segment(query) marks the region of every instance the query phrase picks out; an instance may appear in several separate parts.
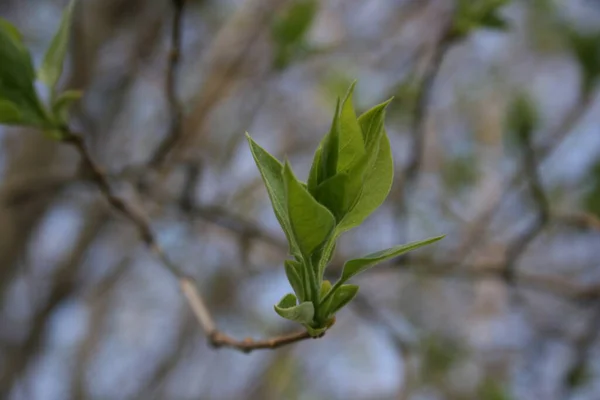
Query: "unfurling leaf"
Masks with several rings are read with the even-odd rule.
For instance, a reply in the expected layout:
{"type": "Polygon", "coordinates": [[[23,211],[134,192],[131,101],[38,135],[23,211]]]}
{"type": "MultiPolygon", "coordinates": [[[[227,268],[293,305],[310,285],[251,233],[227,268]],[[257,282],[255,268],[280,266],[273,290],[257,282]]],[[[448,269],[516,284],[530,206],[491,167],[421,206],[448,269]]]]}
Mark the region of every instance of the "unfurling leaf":
{"type": "Polygon", "coordinates": [[[341,105],[339,120],[339,128],[338,154],[337,161],[336,172],[346,173],[350,170],[352,166],[359,162],[365,156],[365,147],[361,130],[354,110],[353,101],[353,95],[356,81],[350,87],[341,105]]]}
{"type": "Polygon", "coordinates": [[[287,212],[286,199],[283,175],[283,165],[274,157],[261,147],[246,133],[247,140],[248,140],[253,157],[261,175],[264,183],[277,219],[279,222],[288,240],[290,247],[290,252],[294,255],[299,255],[299,253],[291,228],[287,212]]]}
{"type": "Polygon", "coordinates": [[[297,297],[301,302],[307,299],[307,295],[304,288],[310,288],[310,283],[305,281],[305,274],[302,268],[302,264],[299,262],[291,260],[285,260],[284,264],[286,275],[297,297]]]}
{"type": "Polygon", "coordinates": [[[274,306],[275,311],[283,318],[304,324],[308,324],[312,322],[314,314],[314,307],[312,302],[303,302],[297,305],[297,301],[296,296],[290,293],[284,296],[276,306],[274,306]]]}
{"type": "Polygon", "coordinates": [[[345,216],[336,228],[336,236],[355,227],[360,225],[367,217],[381,205],[389,193],[393,180],[393,164],[390,144],[385,132],[380,139],[379,148],[372,169],[366,172],[362,189],[360,196],[351,210],[345,216]]]}
{"type": "Polygon", "coordinates": [[[327,311],[327,315],[333,315],[341,309],[351,301],[356,295],[358,293],[359,287],[356,285],[346,284],[348,285],[342,285],[335,291],[331,297],[330,301],[324,306],[327,311]]]}
{"type": "Polygon", "coordinates": [[[335,225],[335,218],[327,208],[317,202],[310,194],[300,183],[294,175],[288,162],[285,163],[283,172],[284,178],[287,210],[292,232],[295,240],[305,260],[309,260],[312,253],[321,245],[322,245],[331,233],[335,225]]]}
{"type": "Polygon", "coordinates": [[[356,275],[382,262],[427,245],[441,240],[444,236],[435,237],[420,241],[413,242],[372,253],[361,258],[348,261],[344,264],[341,281],[344,282],[356,275]]]}

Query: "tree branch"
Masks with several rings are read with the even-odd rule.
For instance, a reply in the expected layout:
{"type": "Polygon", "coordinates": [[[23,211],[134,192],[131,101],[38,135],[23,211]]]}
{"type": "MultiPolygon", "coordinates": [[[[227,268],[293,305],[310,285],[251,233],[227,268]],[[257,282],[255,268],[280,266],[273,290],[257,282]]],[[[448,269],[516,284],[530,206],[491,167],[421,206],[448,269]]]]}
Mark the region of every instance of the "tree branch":
{"type": "Polygon", "coordinates": [[[194,281],[180,272],[178,268],[172,263],[160,245],[147,219],[144,215],[114,194],[107,177],[91,156],[80,135],[70,132],[66,132],[64,143],[71,145],[77,150],[84,164],[89,170],[90,178],[98,187],[105,198],[112,207],[122,213],[137,229],[143,241],[155,256],[179,283],[181,290],[212,347],[228,347],[247,352],[258,349],[273,349],[312,337],[305,331],[293,334],[279,336],[274,338],[261,341],[254,341],[249,339],[238,341],[219,331],[194,281]]]}

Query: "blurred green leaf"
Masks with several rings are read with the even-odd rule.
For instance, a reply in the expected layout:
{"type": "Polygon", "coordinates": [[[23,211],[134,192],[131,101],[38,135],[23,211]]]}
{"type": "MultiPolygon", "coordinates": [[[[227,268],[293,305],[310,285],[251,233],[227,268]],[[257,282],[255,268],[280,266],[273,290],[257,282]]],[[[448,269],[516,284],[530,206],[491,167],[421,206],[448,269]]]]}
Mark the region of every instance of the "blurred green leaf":
{"type": "Polygon", "coordinates": [[[485,379],[478,389],[480,400],[511,400],[512,398],[507,389],[501,384],[491,379],[485,379]]]}
{"type": "Polygon", "coordinates": [[[498,14],[501,8],[510,2],[510,0],[459,0],[450,33],[453,38],[461,39],[467,36],[473,31],[480,28],[484,28],[498,30],[506,30],[508,27],[508,22],[498,14]]]}
{"type": "Polygon", "coordinates": [[[298,0],[290,2],[273,24],[272,33],[275,41],[287,45],[295,43],[301,40],[310,28],[318,9],[318,1],[314,0],[298,0]]]}
{"type": "Polygon", "coordinates": [[[472,187],[475,183],[479,175],[479,171],[476,158],[472,155],[460,156],[456,157],[445,162],[441,171],[441,176],[445,187],[453,192],[457,192],[472,187]]]}
{"type": "Polygon", "coordinates": [[[314,314],[314,307],[312,302],[303,302],[297,305],[297,300],[295,295],[290,293],[284,296],[276,306],[274,306],[275,311],[283,318],[304,324],[308,324],[312,322],[314,314]]]}
{"type": "Polygon", "coordinates": [[[0,18],[0,64],[0,100],[4,103],[3,107],[7,124],[26,125],[37,127],[43,127],[49,124],[45,111],[40,102],[34,87],[35,74],[29,53],[21,40],[21,36],[16,28],[6,20],[0,18]],[[15,109],[19,112],[14,113],[15,109]]]}
{"type": "Polygon", "coordinates": [[[422,360],[421,369],[421,375],[428,381],[435,381],[443,378],[460,359],[463,355],[463,349],[460,348],[453,342],[437,336],[430,335],[423,339],[421,343],[422,360]]]}
{"type": "Polygon", "coordinates": [[[17,124],[22,121],[22,117],[20,112],[16,105],[11,102],[6,100],[0,99],[0,124],[17,124]]]}
{"type": "Polygon", "coordinates": [[[83,92],[76,90],[68,90],[58,95],[52,106],[53,112],[56,117],[61,124],[66,124],[68,119],[68,112],[73,103],[81,99],[83,92]]]}
{"type": "Polygon", "coordinates": [[[296,0],[288,4],[274,22],[271,31],[273,39],[276,44],[274,62],[275,67],[280,69],[285,67],[301,52],[305,50],[305,37],[309,30],[313,22],[318,10],[318,1],[314,0],[296,0]]]}
{"type": "Polygon", "coordinates": [[[572,29],[566,28],[566,34],[568,43],[580,66],[582,83],[581,82],[583,92],[591,92],[594,88],[600,74],[600,31],[586,34],[580,33],[572,29]]]}
{"type": "Polygon", "coordinates": [[[69,4],[63,13],[59,28],[55,34],[46,52],[40,69],[38,73],[39,79],[47,85],[51,89],[51,93],[54,93],[56,85],[62,73],[69,40],[70,29],[75,0],[71,0],[69,4]]]}

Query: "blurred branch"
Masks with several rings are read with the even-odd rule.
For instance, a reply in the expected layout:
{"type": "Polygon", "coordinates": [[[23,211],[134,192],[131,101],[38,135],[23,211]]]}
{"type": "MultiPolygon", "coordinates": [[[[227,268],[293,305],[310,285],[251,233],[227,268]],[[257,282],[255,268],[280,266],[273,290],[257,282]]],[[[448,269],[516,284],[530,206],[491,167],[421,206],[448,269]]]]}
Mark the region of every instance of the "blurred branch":
{"type": "Polygon", "coordinates": [[[592,315],[588,323],[585,331],[576,342],[574,345],[575,349],[575,354],[574,359],[565,377],[563,398],[567,400],[572,398],[573,391],[584,382],[589,372],[587,369],[592,357],[592,348],[600,331],[600,302],[596,302],[592,311],[592,315]]]}
{"type": "Polygon", "coordinates": [[[112,207],[123,214],[137,229],[143,241],[171,275],[178,280],[181,289],[194,313],[210,344],[214,347],[231,347],[246,352],[258,349],[272,349],[301,340],[310,338],[309,334],[304,331],[296,334],[286,335],[263,341],[255,341],[249,340],[237,341],[218,330],[210,313],[194,281],[182,274],[170,260],[160,245],[146,217],[127,203],[114,194],[107,177],[93,159],[79,134],[68,131],[63,142],[74,147],[91,174],[91,178],[99,188],[104,197],[112,207]]]}
{"type": "Polygon", "coordinates": [[[451,34],[450,25],[444,31],[440,40],[437,44],[422,77],[417,93],[416,104],[411,131],[412,133],[412,140],[408,163],[405,169],[403,179],[403,186],[411,186],[418,178],[422,165],[424,153],[424,148],[428,116],[428,109],[430,104],[435,82],[446,54],[453,44],[454,38],[451,34]]]}
{"type": "Polygon", "coordinates": [[[87,399],[86,382],[86,376],[87,368],[102,336],[102,329],[110,304],[111,297],[107,295],[119,281],[130,263],[130,257],[124,257],[112,272],[94,287],[91,297],[91,310],[85,338],[80,345],[75,357],[75,363],[73,371],[73,377],[72,387],[73,398],[77,400],[83,400],[87,399]]]}
{"type": "Polygon", "coordinates": [[[184,7],[186,0],[172,0],[173,18],[171,26],[170,47],[165,86],[165,94],[168,102],[170,115],[170,124],[168,134],[160,144],[151,158],[150,165],[155,168],[161,165],[173,145],[178,142],[183,133],[182,126],[182,120],[183,116],[182,105],[177,96],[177,79],[181,56],[181,39],[183,27],[183,17],[184,7]]]}
{"type": "Polygon", "coordinates": [[[562,212],[553,212],[553,218],[558,221],[576,227],[583,229],[587,229],[596,231],[600,231],[600,218],[592,214],[583,212],[568,213],[562,212]]]}
{"type": "Polygon", "coordinates": [[[42,308],[34,314],[28,334],[21,344],[12,348],[8,357],[4,360],[2,372],[0,376],[0,398],[8,398],[10,391],[19,378],[21,378],[29,363],[37,354],[53,314],[60,306],[67,299],[75,292],[77,283],[77,269],[88,248],[106,221],[105,213],[94,210],[87,215],[85,228],[76,245],[66,261],[59,267],[52,278],[52,285],[42,308]]]}
{"type": "Polygon", "coordinates": [[[537,214],[534,222],[521,234],[516,237],[509,245],[506,254],[506,261],[504,277],[509,284],[515,284],[515,270],[517,262],[533,241],[543,230],[548,223],[550,218],[550,207],[548,197],[544,190],[538,170],[538,163],[536,153],[533,146],[530,134],[525,134],[523,138],[522,148],[523,152],[522,159],[523,169],[530,193],[536,209],[537,214]]]}
{"type": "Polygon", "coordinates": [[[194,218],[200,218],[208,222],[215,224],[240,236],[246,238],[259,240],[272,246],[287,251],[288,247],[287,243],[278,237],[263,229],[255,223],[244,218],[233,214],[223,207],[216,205],[208,205],[204,206],[196,206],[187,213],[194,218]]]}
{"type": "MultiPolygon", "coordinates": [[[[408,162],[403,172],[398,201],[397,208],[400,219],[406,219],[408,213],[408,208],[409,194],[418,180],[422,167],[425,149],[425,143],[429,113],[428,113],[431,100],[436,79],[439,74],[444,58],[454,42],[454,37],[452,34],[452,18],[445,22],[445,26],[441,33],[441,36],[434,49],[430,60],[427,64],[417,90],[415,107],[411,130],[411,141],[408,162]]],[[[404,220],[405,232],[405,236],[407,236],[408,230],[408,221],[404,220]]],[[[406,255],[402,258],[407,259],[406,255]]]]}
{"type": "MultiPolygon", "coordinates": [[[[485,232],[496,212],[506,200],[512,189],[523,183],[523,180],[527,175],[520,167],[512,176],[508,178],[503,188],[499,197],[490,201],[490,205],[477,216],[476,216],[465,234],[462,243],[455,252],[454,257],[459,260],[464,259],[470,254],[472,250],[478,247],[485,237],[485,232]]],[[[564,117],[555,130],[549,133],[547,142],[539,146],[536,152],[539,164],[545,162],[559,147],[573,130],[589,109],[592,103],[593,98],[590,93],[582,92],[577,101],[564,117]]]]}

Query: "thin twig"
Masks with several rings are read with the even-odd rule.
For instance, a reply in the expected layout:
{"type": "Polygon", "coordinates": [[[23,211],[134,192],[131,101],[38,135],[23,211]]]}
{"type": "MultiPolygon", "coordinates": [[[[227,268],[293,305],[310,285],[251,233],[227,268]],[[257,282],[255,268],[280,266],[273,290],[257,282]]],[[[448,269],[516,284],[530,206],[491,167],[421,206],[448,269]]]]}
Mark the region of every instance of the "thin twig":
{"type": "Polygon", "coordinates": [[[172,0],[173,12],[173,21],[171,26],[170,45],[169,57],[165,85],[165,92],[170,114],[170,124],[168,134],[160,144],[153,155],[150,162],[150,166],[156,168],[162,164],[173,145],[178,142],[183,133],[182,126],[182,120],[183,116],[182,105],[177,96],[177,77],[180,65],[181,55],[181,41],[183,25],[183,17],[184,7],[186,0],[172,0]]]}
{"type": "Polygon", "coordinates": [[[293,334],[285,335],[262,341],[244,340],[238,341],[219,331],[194,281],[180,272],[178,268],[172,263],[160,245],[146,217],[127,203],[114,194],[107,177],[91,156],[80,135],[67,131],[64,142],[73,146],[79,153],[84,164],[88,169],[91,175],[90,179],[96,184],[105,198],[111,206],[122,213],[138,230],[144,242],[165,268],[178,280],[181,289],[209,342],[214,347],[228,347],[247,352],[257,349],[272,349],[312,337],[305,331],[293,334]]]}

